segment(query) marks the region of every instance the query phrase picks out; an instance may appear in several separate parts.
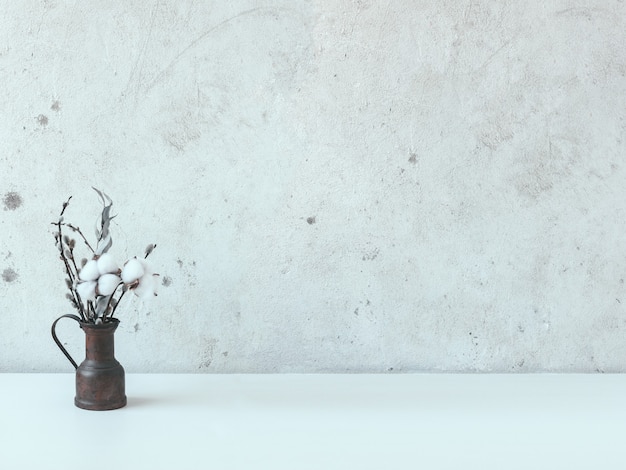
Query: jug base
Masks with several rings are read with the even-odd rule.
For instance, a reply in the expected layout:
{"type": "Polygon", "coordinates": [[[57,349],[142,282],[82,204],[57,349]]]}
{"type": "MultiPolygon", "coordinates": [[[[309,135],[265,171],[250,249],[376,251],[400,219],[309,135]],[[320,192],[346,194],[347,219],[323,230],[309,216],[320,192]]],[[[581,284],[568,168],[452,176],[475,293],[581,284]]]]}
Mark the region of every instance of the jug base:
{"type": "Polygon", "coordinates": [[[77,396],[74,401],[76,407],[87,410],[100,411],[105,411],[117,409],[124,407],[127,403],[127,399],[125,395],[124,397],[114,401],[103,402],[101,401],[91,401],[80,399],[77,396]]]}

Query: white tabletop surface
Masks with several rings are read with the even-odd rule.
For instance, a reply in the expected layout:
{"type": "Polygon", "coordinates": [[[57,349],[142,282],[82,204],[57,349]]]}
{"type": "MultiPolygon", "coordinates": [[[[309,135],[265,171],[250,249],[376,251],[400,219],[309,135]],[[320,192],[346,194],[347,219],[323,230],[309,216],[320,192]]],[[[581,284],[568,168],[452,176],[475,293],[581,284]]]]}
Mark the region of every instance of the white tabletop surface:
{"type": "Polygon", "coordinates": [[[0,469],[76,470],[239,469],[496,469],[500,470],[521,469],[626,469],[626,375],[468,375],[446,374],[349,375],[295,375],[127,374],[126,381],[128,404],[124,409],[102,412],[86,411],[73,407],[74,374],[0,374],[0,469]]]}

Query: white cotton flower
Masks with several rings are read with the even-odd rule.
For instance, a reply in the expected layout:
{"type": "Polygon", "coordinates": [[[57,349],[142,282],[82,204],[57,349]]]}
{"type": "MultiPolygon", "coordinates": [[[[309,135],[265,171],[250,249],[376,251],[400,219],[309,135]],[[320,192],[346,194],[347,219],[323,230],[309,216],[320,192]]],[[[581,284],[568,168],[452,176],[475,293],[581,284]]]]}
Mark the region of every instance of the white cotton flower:
{"type": "Polygon", "coordinates": [[[120,284],[121,280],[118,276],[114,274],[108,273],[100,276],[97,282],[98,287],[97,290],[98,294],[104,296],[108,296],[114,293],[116,289],[120,284]]]}
{"type": "Polygon", "coordinates": [[[159,274],[151,273],[152,272],[144,274],[139,280],[139,284],[133,289],[134,294],[145,300],[149,299],[157,295],[157,289],[159,282],[159,274]]]}
{"type": "Polygon", "coordinates": [[[79,278],[83,281],[93,281],[97,280],[100,274],[97,264],[96,260],[92,259],[86,263],[84,267],[80,270],[79,274],[79,278]]]}
{"type": "Polygon", "coordinates": [[[112,255],[108,253],[104,253],[98,258],[97,263],[98,270],[101,275],[105,274],[114,273],[118,272],[119,268],[112,255]]]}
{"type": "Polygon", "coordinates": [[[133,283],[143,276],[145,272],[144,266],[141,261],[136,258],[132,258],[126,262],[122,270],[121,274],[121,278],[124,283],[129,284],[133,283]]]}
{"type": "Polygon", "coordinates": [[[95,301],[96,295],[96,290],[97,282],[94,280],[88,281],[79,283],[76,287],[76,291],[80,297],[84,304],[88,301],[95,301]]]}
{"type": "Polygon", "coordinates": [[[148,299],[157,295],[157,290],[159,283],[159,275],[155,273],[148,263],[142,259],[135,259],[141,264],[143,271],[143,275],[137,280],[136,285],[132,286],[133,293],[143,299],[148,299]]]}

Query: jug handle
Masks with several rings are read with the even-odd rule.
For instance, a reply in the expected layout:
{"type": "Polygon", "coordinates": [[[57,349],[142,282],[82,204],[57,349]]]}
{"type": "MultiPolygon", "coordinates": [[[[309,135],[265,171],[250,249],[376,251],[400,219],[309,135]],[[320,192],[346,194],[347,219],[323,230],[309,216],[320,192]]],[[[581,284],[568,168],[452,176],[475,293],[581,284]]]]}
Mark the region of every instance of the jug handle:
{"type": "Polygon", "coordinates": [[[80,324],[82,321],[78,316],[70,314],[65,314],[56,319],[53,323],[51,329],[51,333],[54,340],[56,344],[71,363],[75,369],[78,369],[78,365],[73,359],[68,352],[61,343],[58,338],[55,330],[57,322],[63,318],[70,318],[77,321],[80,324]]]}

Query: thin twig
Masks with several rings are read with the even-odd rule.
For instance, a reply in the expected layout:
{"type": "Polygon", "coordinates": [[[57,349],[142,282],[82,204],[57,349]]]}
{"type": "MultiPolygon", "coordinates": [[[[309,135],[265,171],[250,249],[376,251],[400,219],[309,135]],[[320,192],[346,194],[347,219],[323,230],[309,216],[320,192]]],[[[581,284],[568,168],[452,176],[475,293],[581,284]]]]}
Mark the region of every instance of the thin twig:
{"type": "Polygon", "coordinates": [[[76,298],[77,310],[78,310],[83,321],[86,322],[87,318],[83,311],[84,309],[81,297],[80,296],[74,289],[71,289],[72,293],[75,297],[76,298]]]}
{"type": "MultiPolygon", "coordinates": [[[[68,201],[64,204],[58,221],[56,224],[58,229],[57,242],[59,244],[60,256],[65,266],[66,272],[72,284],[74,284],[79,271],[73,272],[65,255],[62,228],[62,215],[69,203],[69,198],[68,201]]],[[[76,302],[77,307],[76,307],[82,319],[86,319],[82,304],[80,301],[76,302]]],[[[75,289],[70,289],[70,291],[75,297],[75,301],[78,296],[78,300],[80,299],[78,295],[74,290],[75,289]]]]}
{"type": "Polygon", "coordinates": [[[63,216],[65,209],[67,208],[72,197],[71,195],[65,203],[63,203],[62,210],[60,214],[60,217],[63,216]]]}
{"type": "Polygon", "coordinates": [[[117,300],[116,304],[114,306],[110,315],[110,319],[114,317],[114,314],[121,301],[121,300],[127,291],[127,289],[126,289],[124,290],[123,290],[120,296],[117,300]]]}
{"type": "Polygon", "coordinates": [[[153,252],[153,251],[157,246],[156,244],[152,244],[148,246],[145,252],[144,260],[145,259],[153,252]]]}
{"type": "Polygon", "coordinates": [[[94,305],[94,302],[90,300],[87,301],[88,317],[89,319],[93,319],[95,322],[95,320],[97,316],[94,305]]]}
{"type": "Polygon", "coordinates": [[[91,246],[81,231],[79,227],[73,226],[72,224],[68,223],[67,223],[62,224],[67,226],[80,235],[84,242],[91,252],[95,254],[95,251],[91,246]]]}
{"type": "MultiPolygon", "coordinates": [[[[112,301],[114,300],[114,296],[118,288],[123,285],[123,282],[120,282],[113,292],[109,297],[106,307],[104,311],[104,316],[105,320],[108,314],[109,316],[108,311],[111,306],[112,301]]],[[[113,309],[110,316],[112,317],[113,309]]]]}

